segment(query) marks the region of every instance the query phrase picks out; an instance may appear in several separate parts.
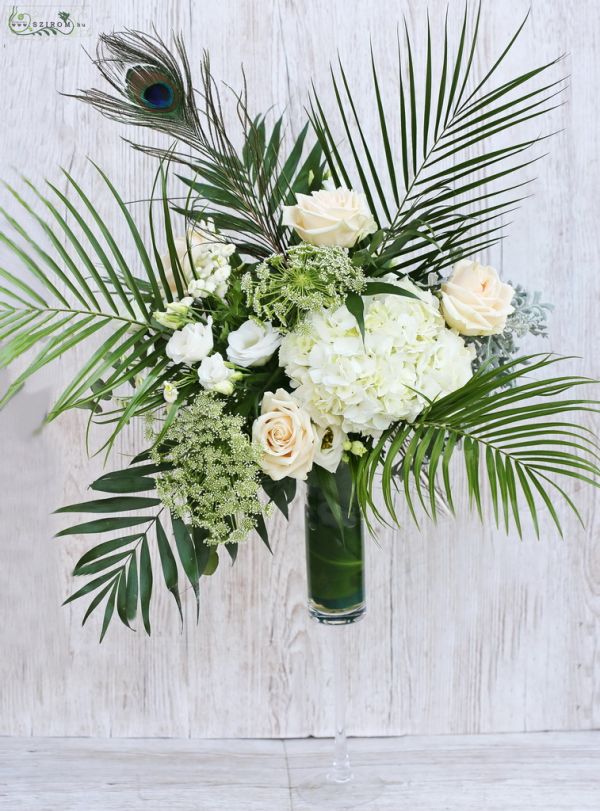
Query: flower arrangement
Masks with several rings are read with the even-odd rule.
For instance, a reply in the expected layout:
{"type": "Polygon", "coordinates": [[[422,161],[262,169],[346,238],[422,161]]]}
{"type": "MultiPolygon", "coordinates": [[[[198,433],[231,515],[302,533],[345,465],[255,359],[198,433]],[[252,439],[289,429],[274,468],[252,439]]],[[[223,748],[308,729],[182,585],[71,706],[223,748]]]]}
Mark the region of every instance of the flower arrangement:
{"type": "Polygon", "coordinates": [[[324,97],[312,93],[306,126],[287,148],[282,121],[250,114],[245,93],[236,98],[243,146],[238,150],[225,120],[207,55],[202,64],[199,108],[183,43],[175,37],[173,50],[157,37],[134,31],[101,36],[96,64],[117,95],[91,89],[78,96],[109,118],[166,133],[181,146],[162,150],[137,145],[158,159],[146,241],[112,181],[98,169],[128,229],[136,259],[131,264],[85,190],[67,173],[69,193],[27,185],[48,216],[44,220],[18,190],[5,186],[26,224],[7,211],[0,239],[24,272],[0,268],[0,364],[8,366],[36,346],[39,352],[13,380],[1,403],[18,393],[30,376],[84,342],[90,355],[48,413],[49,421],[71,408],[89,409],[90,421],[112,427],[104,451],[133,419],[146,419],[148,446],[123,469],[108,472],[90,485],[99,497],[57,511],[93,515],[58,535],[111,533],[79,559],[73,574],[90,578],[66,600],[91,597],[83,622],[103,604],[102,637],[115,613],[128,627],[139,613],[150,634],[150,604],[155,582],[150,546],[156,544],[164,581],[181,610],[180,575],[186,576],[198,597],[200,578],[213,573],[224,550],[232,558],[254,530],[269,547],[268,516],[274,507],[286,514],[298,483],[316,475],[334,515],[339,515],[335,474],[342,466],[352,484],[352,497],[371,529],[384,518],[375,498],[379,486],[390,517],[397,521],[393,493],[399,487],[415,519],[418,502],[435,520],[441,494],[453,510],[451,459],[462,455],[469,495],[481,515],[483,489],[490,492],[496,521],[522,529],[522,513],[528,513],[536,530],[538,510],[547,509],[560,530],[555,494],[577,509],[556,478],[568,477],[596,485],[597,457],[594,435],[567,415],[598,410],[595,402],[572,393],[589,380],[552,371],[562,359],[544,354],[519,356],[515,338],[545,334],[547,308],[537,295],[507,283],[477,259],[501,237],[500,223],[522,185],[515,178],[539,140],[514,134],[522,124],[547,113],[562,81],[538,80],[555,62],[494,86],[493,78],[509,47],[478,83],[473,74],[477,34],[466,35],[466,15],[455,59],[446,35],[437,83],[433,78],[431,38],[428,46],[424,94],[417,93],[410,40],[400,45],[396,97],[387,100],[372,58],[373,97],[379,122],[379,145],[367,142],[344,67],[333,73],[334,109],[326,113],[324,97]],[[176,164],[189,194],[183,207],[168,193],[170,168],[176,164]],[[31,238],[29,222],[42,228],[49,246],[31,238]],[[397,110],[400,140],[392,139],[392,109],[397,110]],[[493,143],[499,133],[510,134],[509,146],[493,143]]]}

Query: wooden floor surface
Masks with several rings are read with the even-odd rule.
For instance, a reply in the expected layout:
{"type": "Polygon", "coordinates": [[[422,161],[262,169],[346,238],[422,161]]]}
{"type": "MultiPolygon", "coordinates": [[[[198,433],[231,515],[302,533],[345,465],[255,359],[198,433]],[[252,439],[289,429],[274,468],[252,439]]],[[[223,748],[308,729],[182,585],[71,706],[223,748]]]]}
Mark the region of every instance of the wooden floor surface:
{"type": "MultiPolygon", "coordinates": [[[[0,743],[0,810],[8,811],[163,811],[311,811],[296,793],[296,787],[326,766],[331,754],[330,740],[214,740],[43,738],[1,738],[0,743]]],[[[365,811],[524,811],[597,811],[600,807],[600,732],[526,734],[358,739],[351,740],[352,759],[373,779],[381,778],[385,787],[378,801],[360,807],[365,811]]]]}

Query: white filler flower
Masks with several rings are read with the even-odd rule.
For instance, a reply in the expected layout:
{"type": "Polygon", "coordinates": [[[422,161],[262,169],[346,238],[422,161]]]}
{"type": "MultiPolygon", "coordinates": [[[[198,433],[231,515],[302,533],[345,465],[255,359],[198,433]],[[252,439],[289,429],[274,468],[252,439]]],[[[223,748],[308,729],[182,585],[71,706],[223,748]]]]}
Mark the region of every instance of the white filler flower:
{"type": "Polygon", "coordinates": [[[228,359],[239,366],[247,368],[264,365],[273,355],[279,346],[282,338],[279,333],[270,322],[260,323],[253,320],[247,320],[237,329],[229,334],[227,353],[228,359]]]}
{"type": "MultiPolygon", "coordinates": [[[[235,245],[225,242],[216,232],[211,221],[201,221],[194,229],[190,229],[187,236],[175,239],[174,244],[189,295],[195,298],[201,298],[212,293],[223,299],[227,291],[231,267],[228,260],[235,251],[235,245]]],[[[175,295],[177,291],[170,255],[166,254],[161,260],[165,269],[166,279],[171,290],[175,295]]]]}
{"type": "Polygon", "coordinates": [[[364,194],[340,186],[336,189],[325,189],[314,192],[310,195],[298,194],[296,205],[283,207],[283,224],[293,228],[303,241],[319,246],[335,246],[348,248],[352,247],[360,240],[377,230],[377,225],[370,211],[364,194]]]}
{"type": "Polygon", "coordinates": [[[166,348],[166,354],[176,364],[184,363],[190,365],[199,362],[209,355],[213,347],[212,317],[208,317],[207,324],[195,323],[189,323],[180,330],[175,331],[168,342],[166,348]]]}
{"type": "Polygon", "coordinates": [[[364,298],[365,338],[363,342],[356,320],[345,306],[333,311],[325,310],[311,315],[300,328],[284,337],[280,351],[280,362],[293,383],[296,398],[319,424],[339,425],[343,431],[377,436],[394,421],[403,420],[413,421],[426,405],[426,399],[442,396],[463,386],[472,375],[472,352],[460,337],[446,328],[435,297],[407,280],[397,284],[419,295],[420,300],[388,294],[364,298]]]}

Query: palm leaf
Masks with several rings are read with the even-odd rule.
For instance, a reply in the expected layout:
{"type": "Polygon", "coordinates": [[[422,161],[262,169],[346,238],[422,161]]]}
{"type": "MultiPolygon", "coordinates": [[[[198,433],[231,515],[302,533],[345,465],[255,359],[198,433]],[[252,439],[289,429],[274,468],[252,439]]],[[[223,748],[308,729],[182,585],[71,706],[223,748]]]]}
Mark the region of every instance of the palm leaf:
{"type": "Polygon", "coordinates": [[[363,189],[375,217],[386,233],[379,250],[380,273],[390,269],[413,275],[417,280],[431,270],[440,270],[460,257],[494,244],[502,237],[503,217],[515,203],[513,176],[530,166],[537,156],[518,161],[544,139],[516,136],[521,126],[551,112],[561,103],[557,98],[565,88],[563,79],[535,86],[536,80],[560,60],[531,69],[489,90],[487,86],[524,27],[525,21],[472,92],[467,95],[466,90],[473,77],[474,56],[478,37],[481,10],[478,6],[472,33],[468,34],[468,16],[465,10],[455,57],[451,58],[446,19],[443,48],[434,47],[428,20],[422,97],[418,94],[412,40],[407,27],[404,44],[398,41],[397,97],[386,103],[372,52],[372,81],[379,125],[379,144],[386,158],[383,166],[376,165],[374,145],[369,143],[361,127],[357,104],[341,62],[332,77],[336,109],[329,115],[313,87],[309,116],[335,182],[363,189]],[[498,231],[489,240],[481,241],[481,211],[493,200],[498,231]],[[452,208],[453,226],[462,223],[463,240],[450,246],[442,237],[448,215],[447,205],[452,208]],[[434,235],[437,247],[426,252],[426,269],[420,257],[407,254],[420,244],[425,230],[434,235]],[[390,110],[397,110],[400,144],[398,149],[391,138],[390,110]],[[497,145],[496,137],[509,131],[514,139],[509,145],[497,145]],[[345,136],[350,160],[341,149],[337,129],[345,136]],[[434,67],[432,53],[443,53],[439,70],[434,67]],[[404,193],[400,194],[398,187],[399,166],[402,170],[404,193]],[[388,211],[390,195],[396,209],[388,211]],[[399,239],[408,232],[409,240],[399,239]],[[347,113],[352,113],[353,128],[347,113]]]}
{"type": "Polygon", "coordinates": [[[564,418],[569,413],[600,412],[598,401],[563,395],[585,385],[596,382],[584,377],[568,375],[537,379],[532,376],[565,359],[552,356],[529,356],[492,369],[483,366],[463,388],[429,405],[414,422],[389,429],[360,463],[357,472],[357,495],[365,513],[370,506],[376,472],[381,466],[384,503],[395,520],[392,486],[397,478],[402,482],[409,510],[416,522],[415,492],[426,512],[436,516],[436,475],[441,468],[447,500],[452,505],[450,463],[455,451],[460,447],[464,461],[468,494],[481,517],[484,487],[488,488],[497,525],[501,511],[507,531],[512,520],[518,533],[522,534],[522,510],[526,509],[532,519],[535,531],[539,533],[537,497],[547,509],[558,528],[562,532],[556,509],[552,508],[553,493],[558,493],[580,518],[574,503],[553,477],[567,477],[598,486],[600,453],[598,442],[592,432],[564,418]],[[421,489],[423,478],[429,495],[427,500],[421,489]]]}
{"type": "Polygon", "coordinates": [[[0,239],[21,269],[0,268],[1,291],[0,312],[0,368],[7,366],[37,346],[38,352],[0,398],[0,405],[5,404],[26,382],[30,376],[86,341],[95,341],[94,351],[62,392],[48,414],[49,421],[72,407],[98,409],[98,401],[132,380],[136,374],[155,366],[164,356],[165,335],[151,327],[151,312],[162,308],[168,293],[161,265],[152,263],[138,229],[117,190],[102,171],[97,167],[123,217],[140,266],[146,274],[146,279],[134,276],[120,247],[88,196],[72,177],[66,174],[69,187],[75,192],[77,203],[51,184],[44,195],[30,182],[24,181],[49,215],[45,220],[12,186],[4,185],[23,213],[20,221],[1,208],[5,223],[0,239]],[[74,220],[76,229],[69,224],[57,208],[57,202],[64,204],[74,220]],[[47,246],[30,235],[35,226],[47,237],[47,246]]]}

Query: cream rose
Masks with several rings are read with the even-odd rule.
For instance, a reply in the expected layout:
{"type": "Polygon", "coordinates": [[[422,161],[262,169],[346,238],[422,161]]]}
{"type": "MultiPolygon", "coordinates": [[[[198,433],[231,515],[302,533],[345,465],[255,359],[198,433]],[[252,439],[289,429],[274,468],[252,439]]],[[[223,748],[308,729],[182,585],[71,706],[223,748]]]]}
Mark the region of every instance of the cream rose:
{"type": "Polygon", "coordinates": [[[515,310],[510,304],[515,290],[508,284],[501,282],[496,270],[489,266],[483,266],[478,261],[461,260],[454,265],[452,276],[441,286],[442,300],[442,310],[446,323],[460,333],[467,336],[478,336],[499,334],[503,332],[506,325],[507,316],[515,310]]]}
{"type": "Polygon", "coordinates": [[[349,248],[368,235],[374,233],[377,229],[376,223],[368,207],[365,195],[342,187],[337,189],[316,191],[310,195],[298,194],[296,205],[284,206],[282,223],[295,230],[303,241],[318,246],[335,246],[349,248]]]}
{"type": "Polygon", "coordinates": [[[285,477],[304,480],[312,467],[314,459],[317,439],[308,413],[301,408],[293,396],[281,388],[274,393],[266,392],[262,400],[261,415],[253,422],[252,433],[253,443],[262,450],[261,468],[272,480],[279,480],[285,477]]]}

